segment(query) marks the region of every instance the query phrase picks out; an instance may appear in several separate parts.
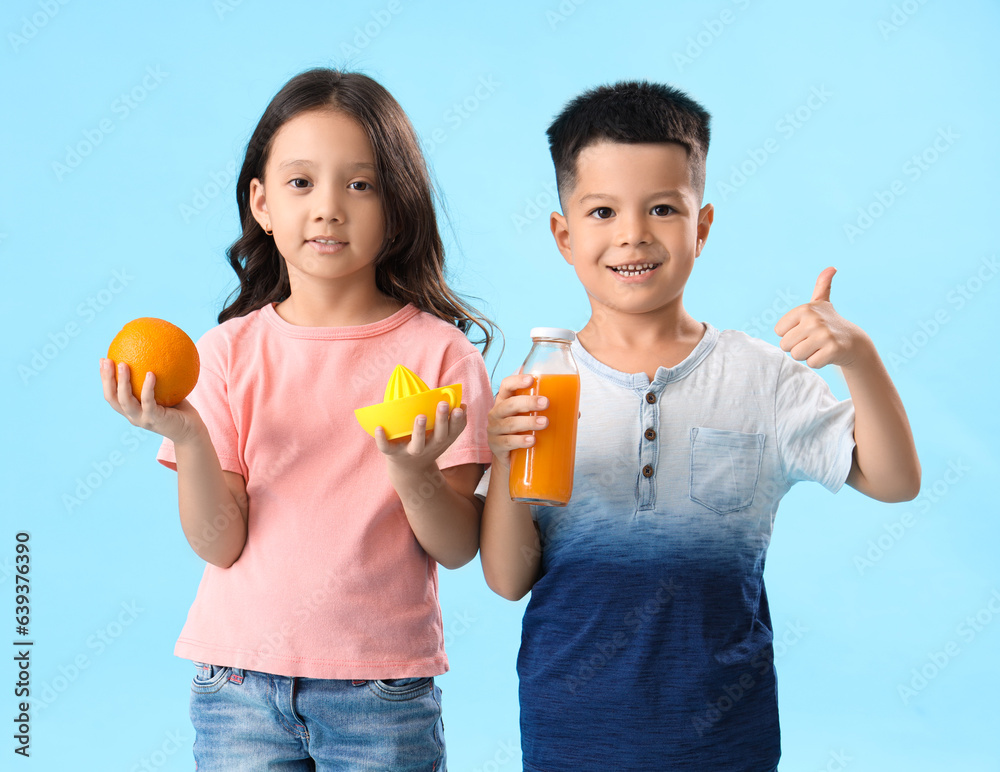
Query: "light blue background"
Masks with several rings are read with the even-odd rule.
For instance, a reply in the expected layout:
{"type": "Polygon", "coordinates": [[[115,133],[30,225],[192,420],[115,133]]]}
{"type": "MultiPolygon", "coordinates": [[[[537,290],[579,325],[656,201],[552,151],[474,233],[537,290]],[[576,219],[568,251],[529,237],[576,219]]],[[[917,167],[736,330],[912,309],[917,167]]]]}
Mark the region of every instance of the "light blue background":
{"type": "MultiPolygon", "coordinates": [[[[840,2],[580,3],[266,3],[261,0],[148,4],[9,0],[0,19],[3,174],[0,243],[5,280],[3,527],[0,537],[0,641],[12,641],[14,533],[30,530],[32,550],[32,756],[12,761],[13,653],[3,655],[0,679],[3,769],[191,769],[187,663],[171,652],[200,577],[201,563],[184,541],[177,519],[175,477],[153,461],[158,439],[130,429],[101,399],[97,362],[122,324],[140,315],[168,318],[197,338],[212,325],[234,279],[222,253],[238,232],[232,178],[250,133],[269,99],[289,77],[313,65],[347,65],[376,77],[399,99],[423,139],[443,199],[451,281],[499,323],[508,339],[493,382],[518,367],[534,325],[583,326],[588,315],[587,299],[547,233],[553,179],[543,131],[564,102],[586,87],[625,77],[677,83],[714,114],[706,197],[717,206],[716,226],[689,284],[685,305],[696,317],[776,341],[772,323],[788,308],[808,300],[819,271],[834,264],[833,303],[875,339],[907,407],[925,472],[921,499],[885,506],[846,489],[834,498],[816,485],[799,485],[782,505],[766,571],[778,644],[784,770],[999,770],[996,741],[1000,630],[998,569],[996,366],[998,307],[996,204],[1000,8],[991,1],[840,2]],[[101,142],[69,172],[56,168],[89,133],[101,142]],[[898,692],[923,667],[932,676],[906,700],[898,692]],[[879,211],[896,181],[904,190],[879,211]],[[932,656],[942,651],[946,664],[936,674],[932,656]],[[918,176],[912,155],[929,158],[918,176]],[[82,483],[87,498],[67,504],[82,483]]],[[[442,577],[441,597],[453,671],[441,678],[452,770],[519,769],[515,661],[522,608],[490,593],[477,562],[442,577]]],[[[847,395],[838,372],[822,371],[838,394],[847,395]]]]}

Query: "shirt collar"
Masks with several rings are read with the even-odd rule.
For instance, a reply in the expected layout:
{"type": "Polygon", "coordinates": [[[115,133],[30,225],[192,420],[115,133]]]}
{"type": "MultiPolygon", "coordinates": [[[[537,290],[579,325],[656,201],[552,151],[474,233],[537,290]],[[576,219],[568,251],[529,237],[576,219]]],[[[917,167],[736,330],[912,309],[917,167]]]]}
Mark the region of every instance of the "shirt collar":
{"type": "Polygon", "coordinates": [[[651,383],[646,373],[625,373],[614,369],[593,357],[577,340],[573,341],[571,349],[574,356],[579,363],[602,378],[625,388],[636,390],[651,390],[658,391],[669,383],[683,379],[697,367],[713,349],[719,337],[719,331],[709,323],[704,322],[705,330],[701,340],[683,361],[671,368],[659,366],[651,383]]]}

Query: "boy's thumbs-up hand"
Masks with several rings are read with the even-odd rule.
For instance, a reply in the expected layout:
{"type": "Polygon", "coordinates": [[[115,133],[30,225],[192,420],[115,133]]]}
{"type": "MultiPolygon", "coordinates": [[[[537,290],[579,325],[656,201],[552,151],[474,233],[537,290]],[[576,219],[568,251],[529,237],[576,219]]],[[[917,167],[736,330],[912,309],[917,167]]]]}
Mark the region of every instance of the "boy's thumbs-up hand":
{"type": "Polygon", "coordinates": [[[779,346],[796,360],[805,361],[808,366],[818,369],[828,364],[835,364],[843,367],[851,365],[859,353],[859,348],[868,341],[868,337],[860,328],[841,317],[835,310],[830,300],[831,286],[836,269],[828,266],[818,277],[810,302],[792,309],[777,322],[774,329],[781,338],[779,346]]]}
{"type": "Polygon", "coordinates": [[[832,267],[827,267],[820,275],[817,280],[812,297],[811,302],[822,301],[829,302],[832,282],[833,277],[836,272],[836,268],[832,267]]]}

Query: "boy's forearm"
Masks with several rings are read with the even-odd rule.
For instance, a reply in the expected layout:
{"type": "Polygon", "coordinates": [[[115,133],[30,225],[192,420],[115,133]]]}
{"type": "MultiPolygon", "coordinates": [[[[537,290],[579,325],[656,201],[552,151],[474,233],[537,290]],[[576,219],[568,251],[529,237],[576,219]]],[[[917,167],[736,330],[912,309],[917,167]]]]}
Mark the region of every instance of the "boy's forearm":
{"type": "Polygon", "coordinates": [[[909,422],[900,398],[873,343],[867,337],[856,360],[842,369],[855,409],[855,427],[854,436],[856,445],[852,470],[847,482],[862,493],[882,501],[904,501],[913,499],[919,492],[921,471],[909,422]]]}
{"type": "Polygon", "coordinates": [[[390,475],[390,479],[403,504],[405,514],[417,540],[428,554],[439,563],[449,569],[459,568],[475,558],[479,546],[480,512],[479,505],[454,489],[439,468],[435,466],[422,472],[401,471],[390,475]]]}
{"type": "Polygon", "coordinates": [[[178,478],[178,496],[181,524],[188,542],[199,556],[207,562],[225,568],[231,566],[242,552],[247,536],[247,501],[237,501],[227,482],[216,452],[207,431],[202,429],[195,437],[174,444],[178,478]]]}
{"type": "Polygon", "coordinates": [[[537,578],[541,559],[541,547],[538,532],[533,521],[529,505],[511,501],[509,493],[509,469],[494,459],[483,517],[480,549],[481,561],[487,583],[495,592],[510,600],[519,600],[530,590],[537,578]]]}

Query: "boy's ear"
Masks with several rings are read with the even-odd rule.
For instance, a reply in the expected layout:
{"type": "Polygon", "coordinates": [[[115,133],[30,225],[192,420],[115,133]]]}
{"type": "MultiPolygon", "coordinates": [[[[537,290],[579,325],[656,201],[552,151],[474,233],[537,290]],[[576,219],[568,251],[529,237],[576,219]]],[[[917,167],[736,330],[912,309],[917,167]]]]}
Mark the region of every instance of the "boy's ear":
{"type": "Polygon", "coordinates": [[[558,249],[568,264],[573,265],[572,252],[570,246],[570,237],[566,218],[560,212],[552,212],[550,216],[550,228],[556,243],[558,249]]]}
{"type": "Polygon", "coordinates": [[[710,203],[703,206],[699,213],[697,232],[697,243],[695,257],[699,256],[707,240],[714,218],[714,206],[710,203]]]}
{"type": "Polygon", "coordinates": [[[263,184],[260,179],[255,178],[250,181],[249,196],[250,211],[262,229],[266,230],[270,230],[270,219],[267,207],[263,184]]]}

